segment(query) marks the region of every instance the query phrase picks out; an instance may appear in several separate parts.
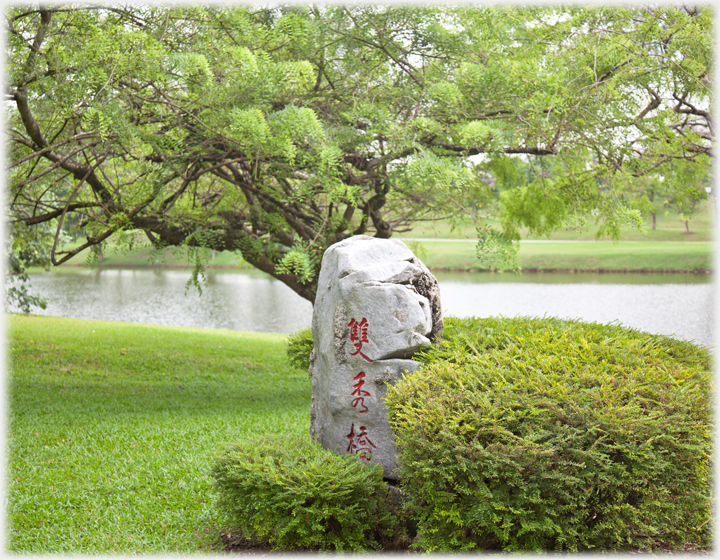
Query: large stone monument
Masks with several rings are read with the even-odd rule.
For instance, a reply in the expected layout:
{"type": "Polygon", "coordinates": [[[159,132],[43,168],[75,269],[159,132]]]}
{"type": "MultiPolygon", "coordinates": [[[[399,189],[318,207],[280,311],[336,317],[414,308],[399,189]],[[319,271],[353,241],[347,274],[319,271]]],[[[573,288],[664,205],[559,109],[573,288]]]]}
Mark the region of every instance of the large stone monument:
{"type": "Polygon", "coordinates": [[[312,326],[314,342],[310,370],[312,380],[311,435],[325,447],[339,453],[351,453],[370,463],[383,465],[384,477],[397,481],[394,435],[390,429],[384,401],[387,381],[392,384],[404,374],[417,370],[419,363],[410,359],[413,353],[441,334],[443,325],[438,283],[428,269],[401,241],[355,236],[330,246],[323,256],[314,309],[312,326]]]}

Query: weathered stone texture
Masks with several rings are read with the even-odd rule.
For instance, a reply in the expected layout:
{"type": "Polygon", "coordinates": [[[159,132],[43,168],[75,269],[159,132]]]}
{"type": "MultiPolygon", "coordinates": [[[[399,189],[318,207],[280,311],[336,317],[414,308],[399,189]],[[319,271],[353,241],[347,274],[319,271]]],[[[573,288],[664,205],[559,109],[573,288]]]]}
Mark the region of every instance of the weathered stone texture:
{"type": "Polygon", "coordinates": [[[363,460],[382,464],[386,478],[396,479],[394,472],[396,466],[394,437],[389,427],[385,404],[386,382],[393,383],[405,373],[415,371],[420,364],[407,358],[442,333],[442,320],[439,289],[436,279],[401,241],[355,236],[331,246],[324,254],[320,274],[313,316],[314,349],[311,355],[312,398],[311,413],[311,435],[325,447],[340,453],[355,453],[363,460]]]}

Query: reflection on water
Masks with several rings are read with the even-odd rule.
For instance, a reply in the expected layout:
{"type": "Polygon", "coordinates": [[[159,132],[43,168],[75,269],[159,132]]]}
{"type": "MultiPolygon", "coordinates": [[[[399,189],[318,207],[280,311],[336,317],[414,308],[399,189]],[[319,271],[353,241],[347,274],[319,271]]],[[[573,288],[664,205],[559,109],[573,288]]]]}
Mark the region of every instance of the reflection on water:
{"type": "MultiPolygon", "coordinates": [[[[251,331],[289,333],[311,323],[312,306],[282,283],[258,271],[209,273],[201,296],[192,287],[185,296],[185,286],[190,274],[184,271],[154,269],[90,270],[79,268],[61,268],[52,272],[31,275],[33,289],[49,300],[48,308],[41,314],[80,318],[251,331]]],[[[458,316],[553,316],[605,323],[616,321],[624,325],[655,333],[671,335],[713,346],[713,279],[706,275],[678,274],[586,274],[438,273],[444,314],[458,316]]]]}

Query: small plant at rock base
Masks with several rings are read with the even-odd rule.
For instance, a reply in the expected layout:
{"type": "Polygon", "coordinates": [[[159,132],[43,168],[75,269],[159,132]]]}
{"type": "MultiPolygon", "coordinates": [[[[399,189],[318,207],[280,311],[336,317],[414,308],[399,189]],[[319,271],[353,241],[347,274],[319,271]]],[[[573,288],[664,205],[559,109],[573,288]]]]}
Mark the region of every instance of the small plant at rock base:
{"type": "Polygon", "coordinates": [[[290,335],[288,337],[286,351],[290,365],[307,372],[310,365],[310,355],[313,349],[314,345],[312,329],[309,327],[299,329],[290,335]]]}
{"type": "Polygon", "coordinates": [[[274,550],[304,549],[345,551],[376,550],[403,538],[404,530],[401,519],[394,511],[383,479],[381,466],[361,464],[354,456],[336,454],[307,439],[292,437],[266,437],[259,440],[244,442],[227,450],[218,458],[212,471],[218,496],[217,507],[228,519],[228,526],[238,527],[247,538],[268,541],[274,550]]]}

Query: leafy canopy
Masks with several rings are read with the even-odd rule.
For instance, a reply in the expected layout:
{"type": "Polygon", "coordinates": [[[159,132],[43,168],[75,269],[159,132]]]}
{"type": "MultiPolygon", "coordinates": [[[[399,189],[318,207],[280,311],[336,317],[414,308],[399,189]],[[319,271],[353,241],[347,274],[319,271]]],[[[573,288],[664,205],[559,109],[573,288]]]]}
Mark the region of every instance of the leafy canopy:
{"type": "Polygon", "coordinates": [[[633,194],[633,185],[665,179],[681,199],[688,198],[686,177],[708,176],[714,135],[711,114],[712,16],[708,8],[638,7],[314,6],[99,6],[82,4],[10,7],[6,12],[8,71],[6,100],[9,146],[8,222],[60,235],[66,230],[86,240],[70,251],[53,242],[48,262],[58,265],[88,247],[99,249],[111,239],[132,244],[138,231],[155,247],[188,246],[196,252],[196,281],[202,270],[204,249],[236,250],[251,264],[279,279],[312,302],[321,255],[326,247],[351,235],[366,234],[386,238],[424,219],[475,220],[479,236],[479,253],[489,267],[513,266],[514,246],[522,227],[540,235],[590,217],[600,224],[599,234],[617,238],[621,223],[639,223],[643,197],[633,194]],[[499,219],[499,230],[488,220],[499,219]]]}

